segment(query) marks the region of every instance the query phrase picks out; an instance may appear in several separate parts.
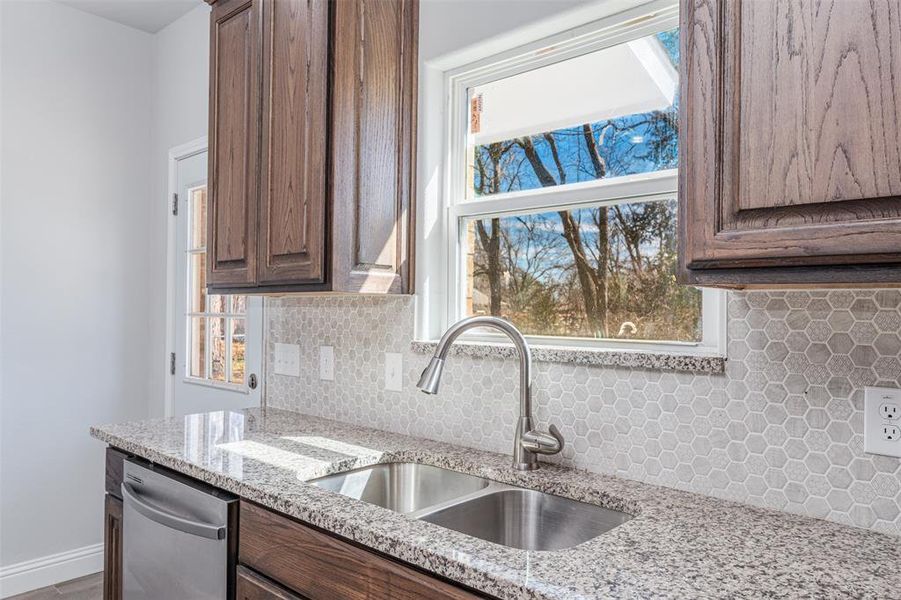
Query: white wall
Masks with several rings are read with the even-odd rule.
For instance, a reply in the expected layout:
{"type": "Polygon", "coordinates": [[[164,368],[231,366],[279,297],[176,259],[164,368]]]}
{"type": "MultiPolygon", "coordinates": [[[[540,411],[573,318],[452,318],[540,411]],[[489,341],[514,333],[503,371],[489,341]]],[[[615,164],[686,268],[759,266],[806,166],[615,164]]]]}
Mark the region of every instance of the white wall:
{"type": "Polygon", "coordinates": [[[151,415],[162,416],[164,410],[165,384],[168,367],[166,340],[166,276],[167,224],[171,216],[167,187],[168,182],[167,155],[169,149],[207,135],[208,125],[209,35],[209,7],[198,0],[198,7],[156,34],[153,41],[153,102],[154,108],[152,150],[153,195],[149,225],[155,233],[152,238],[150,252],[153,259],[147,275],[151,283],[150,342],[154,358],[147,371],[151,415]]]}
{"type": "MultiPolygon", "coordinates": [[[[97,545],[102,540],[103,446],[87,436],[90,424],[143,418],[148,414],[147,379],[149,316],[152,298],[149,278],[151,236],[159,233],[148,227],[151,186],[151,35],[58,4],[36,0],[1,1],[0,66],[2,73],[2,187],[0,318],[0,561],[5,596],[23,576],[9,577],[11,564],[27,569],[21,562],[97,545]]],[[[99,562],[99,554],[84,560],[99,562]]]]}

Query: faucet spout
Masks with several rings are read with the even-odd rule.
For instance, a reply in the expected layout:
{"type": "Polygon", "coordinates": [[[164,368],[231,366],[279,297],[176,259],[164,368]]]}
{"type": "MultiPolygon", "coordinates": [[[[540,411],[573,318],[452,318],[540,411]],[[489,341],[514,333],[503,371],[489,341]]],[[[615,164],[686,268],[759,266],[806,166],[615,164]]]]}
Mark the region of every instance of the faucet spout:
{"type": "Polygon", "coordinates": [[[464,319],[451,326],[443,335],[429,364],[423,372],[417,385],[420,390],[428,394],[437,394],[443,369],[450,348],[459,335],[472,328],[487,327],[500,331],[508,336],[513,343],[519,357],[520,385],[520,416],[518,420],[515,434],[513,456],[513,467],[518,470],[533,470],[538,468],[537,454],[555,454],[560,452],[564,445],[563,437],[555,426],[551,426],[549,433],[533,429],[531,390],[532,383],[531,354],[528,344],[521,332],[508,321],[497,317],[478,316],[464,319]]]}

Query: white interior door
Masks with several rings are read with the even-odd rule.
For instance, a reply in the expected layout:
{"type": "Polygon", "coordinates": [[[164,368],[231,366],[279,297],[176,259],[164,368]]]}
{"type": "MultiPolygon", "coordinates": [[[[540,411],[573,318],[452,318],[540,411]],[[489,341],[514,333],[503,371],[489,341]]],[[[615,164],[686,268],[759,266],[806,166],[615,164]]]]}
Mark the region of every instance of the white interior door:
{"type": "Polygon", "coordinates": [[[206,289],[206,264],[207,152],[201,151],[177,161],[178,208],[176,218],[175,254],[174,335],[175,370],[173,377],[171,409],[173,416],[260,405],[262,332],[262,298],[234,295],[208,295],[206,289]]]}

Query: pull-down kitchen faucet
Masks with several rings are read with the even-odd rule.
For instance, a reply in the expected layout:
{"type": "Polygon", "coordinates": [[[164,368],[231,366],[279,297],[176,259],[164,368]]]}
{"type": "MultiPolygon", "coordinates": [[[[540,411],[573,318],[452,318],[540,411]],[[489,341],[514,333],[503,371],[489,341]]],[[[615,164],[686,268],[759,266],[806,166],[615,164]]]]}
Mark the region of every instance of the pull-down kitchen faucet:
{"type": "Polygon", "coordinates": [[[501,318],[486,316],[477,316],[464,319],[451,326],[443,335],[430,362],[423,372],[417,385],[420,390],[428,394],[437,393],[447,353],[458,336],[467,330],[478,327],[489,327],[505,333],[512,341],[518,352],[520,365],[520,413],[515,433],[513,455],[513,467],[518,470],[533,470],[539,468],[538,454],[550,455],[559,453],[563,449],[564,440],[556,426],[551,425],[548,432],[533,429],[531,393],[531,354],[527,342],[519,330],[509,322],[501,318]]]}

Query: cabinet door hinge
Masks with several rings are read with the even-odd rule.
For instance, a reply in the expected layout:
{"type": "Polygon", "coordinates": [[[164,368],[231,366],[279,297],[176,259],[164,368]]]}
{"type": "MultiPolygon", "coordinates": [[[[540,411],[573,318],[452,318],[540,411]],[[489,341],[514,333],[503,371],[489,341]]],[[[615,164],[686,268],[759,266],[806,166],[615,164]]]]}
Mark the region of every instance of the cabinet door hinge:
{"type": "Polygon", "coordinates": [[[172,214],[176,216],[178,215],[178,195],[177,193],[173,193],[172,204],[172,214]]]}
{"type": "Polygon", "coordinates": [[[171,375],[175,375],[176,369],[176,353],[172,352],[171,354],[170,352],[170,373],[171,375]]]}

